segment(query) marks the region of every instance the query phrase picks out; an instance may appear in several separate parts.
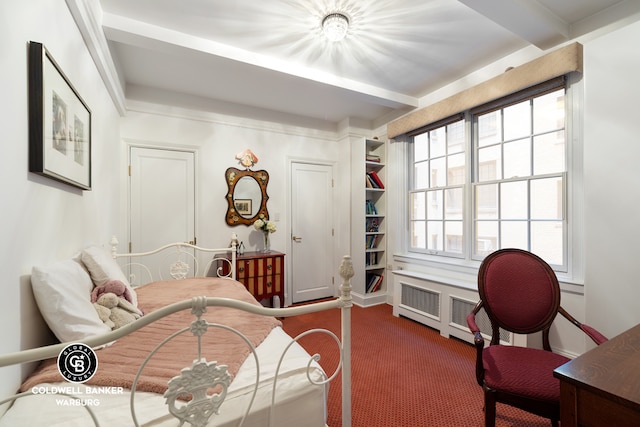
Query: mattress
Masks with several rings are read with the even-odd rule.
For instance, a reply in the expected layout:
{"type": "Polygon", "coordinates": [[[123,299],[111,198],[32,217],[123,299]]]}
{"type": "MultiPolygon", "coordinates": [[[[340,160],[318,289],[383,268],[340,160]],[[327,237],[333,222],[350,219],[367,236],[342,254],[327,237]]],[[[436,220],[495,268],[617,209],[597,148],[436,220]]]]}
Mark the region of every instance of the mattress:
{"type": "MultiPolygon", "coordinates": [[[[259,361],[259,388],[251,409],[243,424],[239,424],[246,412],[254,389],[256,370],[255,357],[249,356],[244,362],[229,388],[224,402],[220,408],[219,415],[213,415],[207,427],[228,427],[241,425],[245,427],[263,427],[269,425],[269,418],[273,417],[272,426],[284,427],[315,426],[326,426],[326,399],[329,385],[310,384],[309,378],[315,382],[324,380],[324,373],[316,362],[310,362],[310,355],[296,342],[289,348],[278,373],[274,405],[272,409],[273,381],[283,349],[293,341],[280,327],[275,327],[256,350],[259,361]]],[[[94,411],[100,426],[125,426],[134,425],[130,408],[130,390],[113,388],[88,387],[81,384],[57,383],[53,384],[42,384],[32,389],[40,394],[19,398],[0,420],[0,427],[38,426],[83,427],[93,425],[87,407],[94,411]],[[53,394],[56,390],[72,389],[74,398],[53,394]]],[[[137,423],[142,426],[176,426],[179,422],[169,413],[162,395],[148,392],[136,392],[134,401],[137,423]]]]}

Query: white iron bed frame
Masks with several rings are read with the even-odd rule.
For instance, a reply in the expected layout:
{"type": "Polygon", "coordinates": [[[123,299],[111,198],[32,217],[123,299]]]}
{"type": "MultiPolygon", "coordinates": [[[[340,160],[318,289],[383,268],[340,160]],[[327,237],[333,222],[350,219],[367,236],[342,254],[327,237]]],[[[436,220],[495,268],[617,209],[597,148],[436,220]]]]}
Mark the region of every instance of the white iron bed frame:
{"type": "MultiPolygon", "coordinates": [[[[209,327],[228,329],[221,325],[209,323],[201,317],[208,307],[228,307],[260,315],[281,318],[334,309],[341,309],[341,338],[336,337],[332,332],[322,329],[312,329],[292,338],[294,342],[311,333],[326,333],[334,338],[340,350],[340,362],[336,369],[323,383],[328,383],[341,373],[342,383],[342,427],[351,427],[351,326],[350,311],[352,304],[350,280],[354,273],[351,258],[344,255],[339,270],[342,280],[339,297],[333,300],[286,308],[269,308],[227,298],[217,298],[197,296],[190,299],[174,303],[147,314],[134,322],[106,334],[85,339],[79,342],[94,348],[113,342],[162,318],[182,310],[191,309],[196,319],[189,325],[178,330],[164,341],[142,362],[131,391],[130,406],[133,425],[139,426],[135,411],[135,387],[144,366],[157,350],[177,335],[189,331],[198,339],[198,357],[191,366],[184,368],[180,376],[169,381],[169,388],[165,396],[171,413],[182,425],[205,426],[224,401],[230,381],[222,375],[211,375],[213,383],[202,384],[201,376],[188,375],[193,369],[217,372],[216,362],[207,363],[200,351],[200,339],[209,327]],[[179,408],[174,405],[176,398],[186,390],[193,395],[193,399],[179,408]],[[222,393],[207,396],[207,389],[216,385],[222,386],[222,393]],[[179,389],[173,384],[174,380],[181,382],[179,389]]],[[[175,251],[167,256],[176,259],[169,266],[169,275],[174,279],[182,279],[198,273],[198,261],[194,254],[200,252],[216,254],[232,251],[232,259],[213,257],[206,265],[205,272],[217,261],[231,263],[230,273],[224,277],[221,273],[222,269],[219,265],[215,271],[218,276],[232,279],[235,271],[235,242],[228,248],[209,249],[182,242],[166,245],[150,252],[117,254],[117,238],[110,240],[113,258],[130,258],[147,256],[169,250],[175,251]],[[195,267],[192,273],[189,264],[192,260],[195,267]],[[184,256],[192,258],[185,263],[184,256]]],[[[55,357],[70,343],[61,343],[0,356],[0,367],[34,362],[55,357]]],[[[32,394],[32,390],[0,400],[0,406],[32,394]]],[[[259,364],[255,350],[245,337],[241,336],[250,348],[259,373],[259,364]]],[[[90,406],[85,406],[96,426],[100,425],[90,406]]],[[[277,378],[273,385],[271,407],[275,404],[277,378]]],[[[240,425],[249,412],[258,384],[257,378],[253,397],[240,425]]],[[[308,366],[320,359],[320,355],[312,355],[308,366]]],[[[281,355],[276,374],[288,349],[290,344],[281,355]]],[[[274,411],[270,410],[269,426],[273,423],[274,411]]],[[[130,275],[134,283],[138,279],[130,275]]],[[[315,383],[307,373],[308,380],[315,383]]],[[[242,335],[233,329],[236,335],[242,335]]],[[[153,276],[147,268],[148,275],[153,276]]]]}

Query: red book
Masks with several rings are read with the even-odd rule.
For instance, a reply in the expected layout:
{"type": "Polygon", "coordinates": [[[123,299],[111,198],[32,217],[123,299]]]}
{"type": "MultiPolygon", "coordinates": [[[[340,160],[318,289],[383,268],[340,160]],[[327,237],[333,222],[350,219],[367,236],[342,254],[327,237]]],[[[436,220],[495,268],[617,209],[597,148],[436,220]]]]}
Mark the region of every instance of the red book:
{"type": "Polygon", "coordinates": [[[375,171],[370,171],[369,173],[371,177],[375,182],[378,186],[379,188],[384,189],[384,185],[379,177],[375,171]]]}

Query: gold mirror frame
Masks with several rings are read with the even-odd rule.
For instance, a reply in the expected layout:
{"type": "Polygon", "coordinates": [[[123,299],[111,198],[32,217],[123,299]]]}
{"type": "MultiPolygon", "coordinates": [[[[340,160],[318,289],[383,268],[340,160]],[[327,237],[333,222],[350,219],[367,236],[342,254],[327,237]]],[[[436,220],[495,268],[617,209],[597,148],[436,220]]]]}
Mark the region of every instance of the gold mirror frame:
{"type": "Polygon", "coordinates": [[[226,216],[226,223],[231,226],[242,225],[252,225],[262,214],[266,220],[270,217],[267,208],[267,204],[268,196],[266,191],[269,178],[267,171],[263,170],[256,171],[246,170],[242,170],[231,167],[225,171],[225,179],[228,187],[228,191],[226,197],[228,205],[226,216]],[[259,208],[256,214],[248,218],[241,215],[237,210],[234,201],[234,193],[237,182],[244,177],[249,177],[255,180],[260,188],[261,198],[259,208]]]}

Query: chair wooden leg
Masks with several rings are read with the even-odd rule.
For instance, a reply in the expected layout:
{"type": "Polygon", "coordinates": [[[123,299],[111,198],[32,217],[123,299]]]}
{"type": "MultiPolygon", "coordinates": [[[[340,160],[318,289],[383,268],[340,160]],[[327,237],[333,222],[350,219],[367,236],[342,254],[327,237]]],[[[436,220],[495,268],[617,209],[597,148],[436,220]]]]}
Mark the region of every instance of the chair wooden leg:
{"type": "Polygon", "coordinates": [[[495,396],[493,392],[489,390],[485,390],[484,396],[485,398],[485,427],[495,427],[496,411],[496,401],[495,396]]]}

